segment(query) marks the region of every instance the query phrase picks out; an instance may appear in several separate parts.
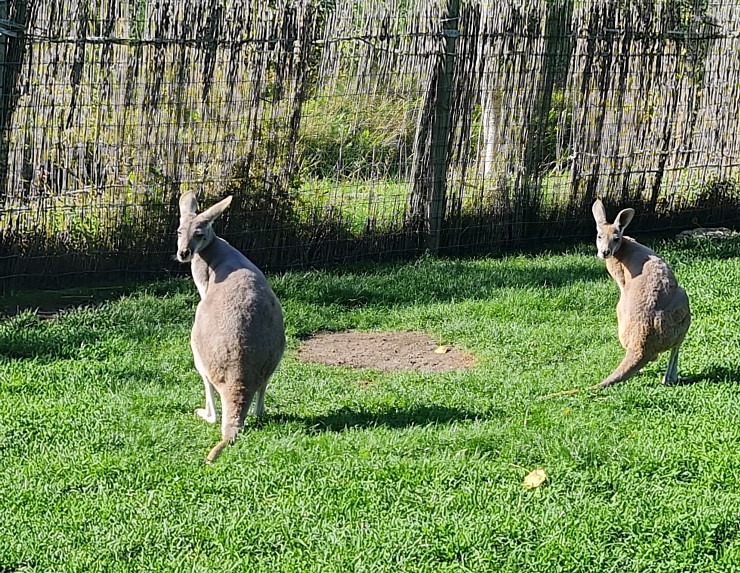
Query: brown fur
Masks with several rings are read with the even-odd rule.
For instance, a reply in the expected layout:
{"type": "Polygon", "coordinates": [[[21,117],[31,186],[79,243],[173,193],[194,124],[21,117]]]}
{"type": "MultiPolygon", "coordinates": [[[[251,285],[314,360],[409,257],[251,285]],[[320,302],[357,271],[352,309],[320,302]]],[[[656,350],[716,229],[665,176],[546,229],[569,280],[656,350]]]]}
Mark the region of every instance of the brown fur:
{"type": "Polygon", "coordinates": [[[599,389],[627,379],[649,362],[657,358],[660,353],[670,350],[671,354],[663,382],[668,384],[678,382],[677,367],[679,350],[691,322],[691,316],[687,294],[677,283],[675,276],[668,264],[652,250],[622,234],[634,215],[634,210],[626,209],[620,212],[613,223],[608,223],[603,205],[598,199],[593,206],[593,213],[597,226],[597,255],[605,259],[607,270],[620,288],[620,297],[617,307],[619,340],[626,351],[625,358],[615,370],[594,388],[599,389]]]}
{"type": "Polygon", "coordinates": [[[178,229],[178,260],[191,263],[192,275],[201,297],[196,313],[191,335],[191,345],[196,366],[204,381],[206,392],[206,408],[195,411],[208,422],[215,422],[216,416],[212,395],[213,387],[220,395],[222,411],[222,439],[207,455],[208,462],[214,461],[225,447],[235,439],[256,395],[255,415],[262,414],[265,389],[269,378],[280,362],[285,346],[283,318],[281,306],[262,272],[241,253],[215,234],[210,224],[230,205],[231,196],[200,214],[196,214],[197,204],[194,194],[188,192],[180,199],[180,225],[178,229]]]}

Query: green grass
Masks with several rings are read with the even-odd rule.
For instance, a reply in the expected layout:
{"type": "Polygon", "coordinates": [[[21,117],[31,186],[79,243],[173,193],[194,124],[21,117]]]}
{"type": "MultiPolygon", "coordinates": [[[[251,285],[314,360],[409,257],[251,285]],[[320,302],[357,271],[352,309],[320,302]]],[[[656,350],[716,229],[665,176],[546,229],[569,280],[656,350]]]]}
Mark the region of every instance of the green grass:
{"type": "MultiPolygon", "coordinates": [[[[0,321],[0,571],[256,571],[287,572],[592,571],[699,572],[736,571],[740,560],[740,384],[740,240],[721,243],[657,243],[690,295],[695,319],[682,352],[680,372],[694,383],[668,388],[659,383],[668,357],[646,367],[642,375],[601,393],[540,401],[542,394],[598,382],[623,356],[616,335],[616,288],[590,247],[562,254],[469,260],[424,259],[406,264],[287,274],[270,278],[285,307],[289,349],[267,392],[267,417],[249,421],[239,440],[211,467],[203,460],[219,433],[191,413],[203,403],[202,384],[192,364],[187,338],[198,294],[187,279],[90,294],[91,307],[68,311],[44,321],[27,312],[0,321]],[[441,343],[453,343],[474,352],[480,360],[475,370],[445,374],[385,373],[300,364],[294,356],[299,340],[315,331],[345,329],[424,330],[441,343]],[[536,491],[523,488],[523,477],[538,466],[548,471],[548,481],[536,491]]],[[[0,304],[41,304],[37,297],[0,304]]]]}
{"type": "Polygon", "coordinates": [[[361,236],[369,225],[378,230],[385,230],[401,224],[405,209],[410,197],[409,183],[389,181],[334,181],[330,179],[311,179],[302,184],[299,195],[301,206],[299,213],[304,223],[322,222],[327,219],[342,223],[343,228],[352,235],[361,236]]]}

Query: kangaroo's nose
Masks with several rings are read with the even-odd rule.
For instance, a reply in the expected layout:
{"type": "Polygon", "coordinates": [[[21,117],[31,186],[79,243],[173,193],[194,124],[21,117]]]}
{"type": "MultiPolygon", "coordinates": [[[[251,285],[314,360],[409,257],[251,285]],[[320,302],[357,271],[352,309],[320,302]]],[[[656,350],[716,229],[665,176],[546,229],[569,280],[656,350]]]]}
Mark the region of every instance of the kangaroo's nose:
{"type": "Polygon", "coordinates": [[[182,260],[188,259],[191,255],[191,250],[186,248],[179,251],[178,256],[179,259],[182,260]]]}
{"type": "Polygon", "coordinates": [[[603,258],[608,258],[611,254],[611,250],[609,249],[603,249],[601,252],[603,258]]]}

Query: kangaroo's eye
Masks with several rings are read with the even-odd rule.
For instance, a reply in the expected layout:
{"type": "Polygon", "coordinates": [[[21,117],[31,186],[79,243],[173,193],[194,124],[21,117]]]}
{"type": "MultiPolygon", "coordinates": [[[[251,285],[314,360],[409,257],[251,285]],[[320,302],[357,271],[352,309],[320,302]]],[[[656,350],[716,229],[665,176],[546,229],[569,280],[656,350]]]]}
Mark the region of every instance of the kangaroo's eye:
{"type": "Polygon", "coordinates": [[[205,233],[201,230],[196,230],[194,233],[194,237],[195,237],[199,239],[203,239],[205,235],[205,233]]]}
{"type": "Polygon", "coordinates": [[[603,235],[602,234],[598,234],[597,237],[599,240],[603,239],[603,235]]]}

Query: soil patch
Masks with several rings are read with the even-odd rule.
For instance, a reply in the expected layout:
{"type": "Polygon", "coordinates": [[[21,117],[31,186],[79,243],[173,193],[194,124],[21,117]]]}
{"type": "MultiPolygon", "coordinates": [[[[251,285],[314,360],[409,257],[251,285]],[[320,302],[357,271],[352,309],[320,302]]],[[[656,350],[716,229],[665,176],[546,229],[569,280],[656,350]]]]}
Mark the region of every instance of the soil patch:
{"type": "Polygon", "coordinates": [[[335,366],[347,366],[355,368],[372,368],[386,371],[403,370],[407,371],[446,372],[471,368],[475,363],[475,356],[452,346],[439,347],[427,334],[415,332],[341,332],[339,333],[320,333],[304,341],[298,351],[298,358],[306,362],[312,362],[335,366]]]}
{"type": "Polygon", "coordinates": [[[709,239],[723,239],[730,238],[738,234],[737,233],[727,228],[721,227],[716,228],[700,228],[682,231],[677,234],[677,238],[709,239]]]}

